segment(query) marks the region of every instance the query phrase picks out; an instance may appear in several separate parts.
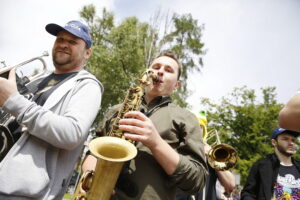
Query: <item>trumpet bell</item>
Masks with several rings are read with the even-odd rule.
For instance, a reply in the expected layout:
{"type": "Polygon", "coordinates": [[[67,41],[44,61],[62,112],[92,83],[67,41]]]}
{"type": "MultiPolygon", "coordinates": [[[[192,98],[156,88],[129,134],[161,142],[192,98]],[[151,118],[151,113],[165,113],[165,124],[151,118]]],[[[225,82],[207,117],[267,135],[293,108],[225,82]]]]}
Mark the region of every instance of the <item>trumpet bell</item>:
{"type": "Polygon", "coordinates": [[[208,156],[208,162],[212,168],[222,171],[232,169],[230,168],[234,168],[237,162],[238,156],[236,151],[231,145],[225,144],[218,144],[209,151],[208,156]]]}

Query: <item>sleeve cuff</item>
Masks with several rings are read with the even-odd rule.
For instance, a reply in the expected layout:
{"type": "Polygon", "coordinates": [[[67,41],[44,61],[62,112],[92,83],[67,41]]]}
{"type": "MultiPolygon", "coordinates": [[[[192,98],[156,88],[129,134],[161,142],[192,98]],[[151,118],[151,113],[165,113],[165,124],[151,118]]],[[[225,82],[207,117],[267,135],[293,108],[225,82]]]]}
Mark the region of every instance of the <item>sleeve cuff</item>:
{"type": "Polygon", "coordinates": [[[6,100],[3,106],[3,110],[8,113],[12,114],[14,117],[18,117],[21,113],[25,112],[25,110],[34,102],[32,102],[27,99],[22,95],[17,92],[15,92],[6,100]]]}
{"type": "Polygon", "coordinates": [[[174,172],[170,177],[173,178],[175,178],[185,173],[185,169],[184,171],[185,166],[184,163],[185,163],[184,161],[185,157],[179,154],[179,162],[174,172]]]}

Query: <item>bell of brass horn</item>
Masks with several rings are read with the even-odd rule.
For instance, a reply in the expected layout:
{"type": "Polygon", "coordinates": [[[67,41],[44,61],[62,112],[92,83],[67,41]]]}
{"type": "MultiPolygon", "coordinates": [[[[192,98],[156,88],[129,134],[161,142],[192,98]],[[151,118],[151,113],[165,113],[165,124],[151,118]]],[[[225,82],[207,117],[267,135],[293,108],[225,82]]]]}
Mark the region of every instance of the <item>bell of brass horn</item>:
{"type": "Polygon", "coordinates": [[[236,150],[230,145],[226,144],[218,144],[211,149],[208,154],[208,162],[212,168],[222,171],[224,170],[228,170],[234,168],[237,162],[237,158],[238,158],[236,150]]]}
{"type": "Polygon", "coordinates": [[[208,157],[207,157],[209,165],[213,168],[217,170],[222,171],[231,169],[235,167],[237,163],[238,157],[237,151],[230,145],[226,144],[222,144],[220,141],[218,133],[216,130],[214,130],[207,134],[211,137],[210,138],[214,136],[216,137],[216,141],[212,144],[212,148],[208,153],[208,157]]]}
{"type": "Polygon", "coordinates": [[[108,200],[112,193],[117,180],[124,163],[134,158],[137,154],[137,150],[135,146],[130,142],[126,140],[117,137],[109,136],[104,136],[92,140],[89,144],[89,148],[91,152],[97,159],[97,163],[95,171],[92,175],[86,174],[80,183],[80,185],[77,189],[83,188],[86,194],[80,194],[80,190],[75,192],[75,200],[82,200],[86,199],[91,200],[108,200]]]}

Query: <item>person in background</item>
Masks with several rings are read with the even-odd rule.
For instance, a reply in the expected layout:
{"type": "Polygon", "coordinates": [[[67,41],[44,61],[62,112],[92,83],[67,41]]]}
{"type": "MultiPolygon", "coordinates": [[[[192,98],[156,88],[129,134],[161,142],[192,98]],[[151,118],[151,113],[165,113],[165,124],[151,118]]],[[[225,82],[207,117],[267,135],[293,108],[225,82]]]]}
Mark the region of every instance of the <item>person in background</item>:
{"type": "Polygon", "coordinates": [[[21,136],[6,155],[0,164],[0,200],[57,200],[63,198],[76,163],[81,152],[91,126],[98,112],[100,106],[103,89],[102,84],[92,75],[83,69],[91,53],[91,49],[92,41],[89,32],[88,27],[81,22],[72,20],[62,27],[56,24],[48,24],[45,28],[45,30],[56,37],[52,50],[52,57],[55,68],[54,72],[40,80],[34,93],[33,101],[29,100],[20,94],[17,89],[15,77],[15,69],[10,70],[8,79],[0,78],[0,106],[6,112],[14,116],[20,127],[23,127],[21,136]]]}
{"type": "Polygon", "coordinates": [[[232,200],[233,198],[231,197],[233,192],[232,192],[228,194],[229,193],[225,191],[225,189],[221,184],[219,180],[217,180],[216,183],[216,192],[217,200],[232,200]]]}
{"type": "MultiPolygon", "coordinates": [[[[149,68],[157,76],[159,80],[155,81],[145,88],[145,93],[143,99],[142,108],[143,112],[137,111],[131,111],[126,113],[124,118],[119,121],[119,128],[123,131],[126,138],[135,141],[138,151],[138,155],[127,164],[120,176],[112,199],[119,199],[158,200],[175,199],[175,188],[181,188],[184,192],[195,193],[203,189],[206,178],[207,171],[203,146],[203,141],[199,136],[201,130],[196,118],[191,112],[172,103],[170,96],[176,89],[179,85],[179,79],[181,71],[179,62],[173,52],[164,52],[154,59],[149,68]]],[[[119,111],[121,104],[113,107],[106,115],[100,128],[99,136],[105,136],[109,130],[115,114],[119,111]]],[[[82,171],[91,170],[95,170],[96,158],[91,155],[87,155],[82,166],[82,171]]]]}
{"type": "MultiPolygon", "coordinates": [[[[196,199],[199,200],[217,200],[217,188],[217,180],[220,184],[218,185],[222,188],[219,189],[225,191],[221,193],[226,197],[230,196],[235,187],[235,178],[231,171],[227,170],[219,170],[212,168],[209,164],[209,174],[205,187],[205,189],[202,194],[198,194],[196,199]]],[[[209,144],[205,143],[205,155],[208,156],[208,152],[210,151],[212,147],[209,144]]]]}
{"type": "Polygon", "coordinates": [[[246,182],[242,190],[241,195],[242,200],[270,199],[300,199],[300,161],[292,157],[296,152],[296,139],[300,134],[299,132],[292,131],[281,128],[277,128],[273,131],[272,138],[272,144],[274,147],[274,153],[268,155],[264,158],[257,161],[253,164],[251,168],[246,182]]]}
{"type": "MultiPolygon", "coordinates": [[[[214,169],[208,164],[209,173],[206,182],[205,187],[202,191],[192,195],[190,195],[186,193],[179,189],[177,190],[176,199],[177,200],[218,200],[218,194],[220,198],[226,195],[229,196],[235,187],[235,178],[233,174],[228,170],[223,170],[223,171],[215,169],[214,169]],[[217,192],[223,190],[221,194],[217,192]]],[[[212,147],[206,142],[206,138],[208,137],[207,126],[207,120],[205,111],[201,111],[199,112],[193,112],[197,118],[200,126],[202,130],[202,134],[200,134],[204,140],[204,149],[207,161],[207,158],[208,154],[212,147]]]]}
{"type": "MultiPolygon", "coordinates": [[[[219,182],[221,187],[223,187],[219,189],[223,189],[226,196],[229,196],[235,187],[235,178],[231,171],[227,170],[218,170],[213,168],[208,164],[209,171],[209,175],[206,182],[205,187],[205,188],[202,193],[197,194],[196,197],[197,200],[217,200],[217,192],[216,183],[219,182]]],[[[203,130],[204,134],[203,133],[204,141],[204,149],[206,157],[207,157],[209,153],[212,148],[213,147],[206,142],[206,138],[208,137],[207,128],[207,120],[205,111],[202,111],[198,114],[196,113],[200,125],[203,130]]]]}
{"type": "Polygon", "coordinates": [[[241,186],[240,185],[236,185],[235,189],[233,190],[232,195],[231,195],[233,200],[240,200],[241,186]]]}

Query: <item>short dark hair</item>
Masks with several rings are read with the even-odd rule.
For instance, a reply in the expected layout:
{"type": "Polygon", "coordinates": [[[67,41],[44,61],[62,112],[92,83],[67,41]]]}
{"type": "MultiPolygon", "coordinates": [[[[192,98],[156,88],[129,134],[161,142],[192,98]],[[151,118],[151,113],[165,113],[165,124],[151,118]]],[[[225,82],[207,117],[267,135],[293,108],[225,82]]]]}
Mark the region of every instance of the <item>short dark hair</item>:
{"type": "Polygon", "coordinates": [[[174,60],[175,60],[178,65],[178,75],[177,79],[178,81],[181,75],[181,63],[180,63],[178,58],[176,54],[174,54],[176,53],[170,50],[165,50],[167,51],[163,51],[154,59],[165,56],[170,58],[174,60]]]}

